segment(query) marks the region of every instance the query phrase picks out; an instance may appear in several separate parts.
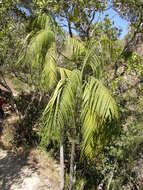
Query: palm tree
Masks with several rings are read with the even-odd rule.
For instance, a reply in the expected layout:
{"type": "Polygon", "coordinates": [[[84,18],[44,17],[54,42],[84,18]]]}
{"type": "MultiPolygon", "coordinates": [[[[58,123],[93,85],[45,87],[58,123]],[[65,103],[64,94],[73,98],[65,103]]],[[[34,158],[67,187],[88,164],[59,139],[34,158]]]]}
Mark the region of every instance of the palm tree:
{"type": "MultiPolygon", "coordinates": [[[[87,47],[78,40],[74,39],[69,39],[69,36],[65,44],[69,46],[69,40],[70,42],[70,48],[68,48],[69,52],[67,54],[63,52],[65,58],[71,62],[76,62],[75,64],[78,69],[70,70],[60,69],[61,73],[60,72],[61,77],[57,85],[52,97],[45,110],[43,114],[42,143],[43,144],[47,143],[47,140],[53,139],[58,141],[59,136],[61,135],[60,131],[63,131],[67,129],[67,126],[70,126],[72,132],[71,133],[72,142],[71,149],[71,156],[70,167],[69,182],[68,189],[71,190],[72,189],[73,177],[74,159],[76,143],[77,130],[79,121],[81,123],[82,141],[82,148],[81,155],[82,157],[93,158],[97,150],[102,148],[107,144],[111,137],[117,129],[118,111],[115,101],[108,90],[99,79],[102,73],[104,64],[104,60],[101,52],[97,51],[97,44],[93,46],[93,42],[87,47]],[[81,59],[81,65],[77,62],[81,59]],[[70,51],[72,48],[72,54],[70,51]]],[[[67,66],[70,68],[70,64],[67,66]]]]}
{"type": "Polygon", "coordinates": [[[30,73],[29,81],[37,87],[38,89],[53,92],[50,100],[43,114],[43,121],[41,131],[41,145],[47,145],[51,140],[54,142],[60,142],[60,153],[61,175],[61,189],[64,190],[64,135],[66,130],[70,127],[71,135],[70,133],[71,141],[71,154],[70,169],[68,190],[71,190],[73,185],[74,161],[76,145],[76,139],[78,134],[77,129],[81,128],[82,139],[81,154],[81,158],[87,157],[86,158],[91,159],[95,156],[95,151],[100,151],[109,141],[114,133],[118,128],[117,122],[118,120],[118,110],[114,99],[107,88],[103,84],[101,81],[106,57],[108,49],[107,47],[108,41],[105,37],[97,42],[93,39],[87,42],[83,42],[77,38],[71,38],[66,35],[64,41],[61,34],[56,32],[60,30],[46,14],[40,15],[34,24],[37,26],[38,30],[31,33],[27,39],[31,38],[28,43],[24,56],[20,59],[19,64],[25,56],[25,63],[24,67],[29,67],[30,73]]]}
{"type": "Polygon", "coordinates": [[[75,152],[76,134],[77,123],[79,118],[82,124],[81,131],[82,129],[82,156],[86,156],[88,158],[94,157],[95,152],[96,148],[99,148],[107,143],[116,128],[112,129],[111,125],[111,121],[118,119],[118,115],[116,103],[108,91],[103,85],[100,81],[90,76],[86,84],[81,79],[81,75],[80,71],[73,70],[71,74],[65,79],[61,79],[58,84],[50,101],[47,106],[43,115],[43,120],[42,143],[47,143],[47,139],[51,139],[55,140],[59,136],[61,135],[60,130],[66,130],[66,126],[71,126],[72,130],[72,145],[70,169],[70,174],[69,189],[73,188],[72,187],[73,173],[73,165],[75,152]],[[78,116],[77,111],[79,112],[76,108],[80,106],[76,104],[81,101],[78,99],[81,99],[82,103],[80,107],[80,111],[80,116],[78,116]],[[105,122],[108,120],[108,123],[105,122]]]}

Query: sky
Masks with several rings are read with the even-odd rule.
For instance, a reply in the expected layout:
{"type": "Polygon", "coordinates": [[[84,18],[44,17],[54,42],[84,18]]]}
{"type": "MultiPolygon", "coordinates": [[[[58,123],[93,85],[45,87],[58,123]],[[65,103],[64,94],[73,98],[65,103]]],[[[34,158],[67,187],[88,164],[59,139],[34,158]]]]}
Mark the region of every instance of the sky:
{"type": "MultiPolygon", "coordinates": [[[[118,29],[122,29],[122,32],[119,38],[122,39],[125,37],[128,32],[129,23],[124,19],[120,17],[120,15],[115,11],[111,8],[109,9],[103,13],[100,17],[100,20],[103,20],[105,16],[106,15],[108,14],[109,15],[108,18],[112,20],[113,22],[114,20],[114,26],[120,28],[118,29]]],[[[28,16],[30,16],[30,13],[28,9],[23,7],[20,7],[18,8],[28,16]]],[[[98,16],[98,14],[96,18],[95,19],[95,23],[96,21],[96,20],[98,16]]]]}
{"type": "Polygon", "coordinates": [[[19,10],[21,10],[22,13],[24,13],[28,16],[30,16],[30,11],[26,8],[22,6],[18,6],[20,5],[17,6],[19,10]]]}
{"type": "Polygon", "coordinates": [[[126,34],[128,33],[129,24],[130,23],[125,20],[126,19],[121,18],[119,14],[111,8],[109,10],[105,11],[102,17],[102,20],[104,18],[106,14],[108,14],[110,19],[113,21],[114,21],[114,26],[119,28],[122,29],[122,33],[121,34],[120,39],[123,39],[126,34]]]}

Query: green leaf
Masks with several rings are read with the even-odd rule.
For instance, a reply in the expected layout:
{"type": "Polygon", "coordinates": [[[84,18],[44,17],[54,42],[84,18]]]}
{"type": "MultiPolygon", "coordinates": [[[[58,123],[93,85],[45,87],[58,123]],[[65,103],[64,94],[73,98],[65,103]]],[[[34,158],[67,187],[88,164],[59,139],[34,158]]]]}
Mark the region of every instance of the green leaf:
{"type": "Polygon", "coordinates": [[[115,121],[114,125],[115,130],[119,127],[115,125],[115,124],[118,120],[119,116],[118,115],[118,110],[115,101],[108,90],[107,89],[100,81],[92,77],[91,77],[85,87],[83,96],[82,109],[81,115],[82,125],[82,133],[83,137],[82,152],[82,156],[90,157],[90,158],[94,156],[95,152],[94,151],[103,148],[104,144],[104,142],[106,143],[111,138],[112,134],[112,126],[108,127],[109,124],[112,124],[112,121],[115,121]],[[106,137],[106,141],[103,141],[104,137],[104,134],[106,137]],[[103,131],[106,131],[106,128],[108,128],[108,132],[109,133],[103,131]],[[108,133],[109,135],[109,136],[106,136],[108,133]]]}

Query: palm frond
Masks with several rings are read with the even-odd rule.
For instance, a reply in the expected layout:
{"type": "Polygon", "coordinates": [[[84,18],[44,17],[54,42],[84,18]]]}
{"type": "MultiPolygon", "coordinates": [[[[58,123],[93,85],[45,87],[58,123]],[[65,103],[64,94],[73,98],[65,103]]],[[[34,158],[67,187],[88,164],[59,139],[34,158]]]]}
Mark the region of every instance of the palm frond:
{"type": "MultiPolygon", "coordinates": [[[[82,154],[87,156],[89,155],[92,157],[94,154],[93,150],[96,150],[93,148],[98,146],[98,149],[102,143],[103,147],[104,146],[103,139],[104,139],[104,135],[108,135],[103,131],[106,131],[106,126],[108,129],[108,134],[110,136],[105,139],[109,140],[112,134],[113,130],[113,129],[110,125],[112,124],[112,121],[117,121],[119,116],[118,115],[118,110],[115,101],[105,86],[98,80],[92,77],[91,77],[85,87],[83,96],[82,113],[81,112],[82,128],[83,141],[82,150],[82,154]]],[[[114,125],[114,130],[118,129],[116,125],[114,125]]]]}
{"type": "Polygon", "coordinates": [[[65,80],[60,80],[58,84],[52,97],[48,104],[43,113],[43,116],[42,121],[43,119],[42,125],[41,132],[40,130],[41,136],[41,145],[43,146],[48,145],[51,139],[54,141],[52,142],[56,141],[59,142],[59,128],[58,130],[59,124],[63,126],[62,118],[61,116],[60,121],[61,122],[57,123],[57,117],[58,119],[57,113],[59,106],[59,100],[63,89],[66,82],[65,80]]]}
{"type": "Polygon", "coordinates": [[[59,34],[58,30],[58,26],[53,17],[48,15],[44,13],[38,16],[35,20],[32,26],[36,28],[36,29],[27,36],[24,43],[23,42],[23,47],[27,46],[27,47],[23,49],[26,49],[26,51],[21,52],[20,58],[18,62],[18,65],[22,65],[23,69],[27,70],[28,68],[29,76],[29,80],[31,84],[32,84],[41,90],[51,90],[56,85],[57,81],[57,75],[58,71],[57,66],[57,50],[56,43],[57,43],[56,39],[59,34]]]}
{"type": "Polygon", "coordinates": [[[102,54],[102,48],[100,43],[99,42],[97,43],[91,43],[87,49],[85,57],[83,64],[82,71],[82,75],[88,74],[94,76],[99,79],[102,75],[104,66],[104,60],[102,54]]]}
{"type": "Polygon", "coordinates": [[[75,70],[71,72],[70,79],[69,78],[61,79],[58,84],[51,99],[46,108],[43,114],[43,126],[41,132],[42,138],[41,143],[42,145],[47,144],[48,144],[48,140],[50,139],[58,141],[59,137],[59,133],[60,129],[62,129],[73,120],[75,107],[76,98],[77,90],[78,89],[77,86],[79,86],[81,81],[80,80],[80,76],[79,72],[75,70]]]}
{"type": "Polygon", "coordinates": [[[81,155],[83,159],[84,155],[86,157],[93,158],[94,154],[95,147],[95,143],[99,143],[97,141],[97,137],[98,131],[100,124],[99,125],[100,120],[97,116],[97,114],[96,113],[92,113],[92,111],[87,107],[85,107],[84,111],[83,109],[81,114],[82,128],[82,153],[81,155]]]}
{"type": "Polygon", "coordinates": [[[71,75],[72,71],[61,67],[58,68],[60,76],[61,79],[65,79],[69,77],[71,75]]]}
{"type": "Polygon", "coordinates": [[[61,32],[62,32],[62,31],[55,20],[55,19],[52,15],[45,13],[40,13],[33,23],[33,29],[37,28],[35,29],[40,30],[49,30],[55,32],[53,33],[61,32]]]}
{"type": "Polygon", "coordinates": [[[103,35],[101,39],[99,41],[95,41],[95,38],[91,39],[87,47],[85,58],[83,64],[82,70],[82,74],[83,76],[86,74],[94,76],[98,79],[99,79],[103,76],[104,70],[104,65],[108,63],[110,64],[115,56],[114,46],[111,40],[110,40],[105,36],[103,35]]]}
{"type": "Polygon", "coordinates": [[[40,67],[40,69],[42,65],[48,50],[52,45],[53,42],[55,42],[55,38],[53,32],[52,32],[48,30],[41,30],[32,40],[28,47],[26,57],[26,62],[30,63],[31,67],[34,68],[40,67]]]}
{"type": "Polygon", "coordinates": [[[29,44],[31,39],[32,39],[33,35],[33,32],[30,32],[25,38],[23,41],[22,46],[23,46],[20,52],[20,55],[17,62],[16,62],[15,66],[23,66],[25,57],[26,56],[27,48],[29,44]]]}
{"type": "Polygon", "coordinates": [[[42,71],[42,73],[40,79],[40,85],[42,88],[43,89],[48,90],[52,90],[55,86],[57,83],[57,79],[58,81],[57,76],[58,72],[57,65],[57,56],[55,44],[53,44],[53,45],[47,52],[46,57],[45,55],[44,67],[42,71]]]}
{"type": "Polygon", "coordinates": [[[76,38],[72,38],[68,36],[66,40],[65,41],[65,49],[63,53],[66,57],[74,61],[75,61],[81,57],[85,52],[85,46],[83,42],[76,38]]]}

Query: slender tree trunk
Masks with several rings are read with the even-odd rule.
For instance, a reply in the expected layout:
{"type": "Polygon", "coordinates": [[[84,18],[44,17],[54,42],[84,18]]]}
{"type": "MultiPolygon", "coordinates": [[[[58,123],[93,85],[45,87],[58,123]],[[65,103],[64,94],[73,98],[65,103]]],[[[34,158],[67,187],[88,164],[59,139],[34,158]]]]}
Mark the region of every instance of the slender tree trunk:
{"type": "Polygon", "coordinates": [[[60,165],[61,179],[61,190],[64,190],[64,154],[63,141],[63,134],[61,130],[60,133],[60,165]]]}
{"type": "Polygon", "coordinates": [[[71,22],[69,16],[67,15],[68,28],[70,37],[72,38],[73,36],[71,25],[71,22]]]}
{"type": "Polygon", "coordinates": [[[70,167],[69,182],[68,186],[68,190],[72,190],[73,183],[74,169],[74,165],[75,151],[76,142],[75,139],[76,135],[76,131],[75,120],[73,122],[73,128],[72,137],[73,135],[72,141],[71,152],[70,167]]]}
{"type": "Polygon", "coordinates": [[[72,141],[71,154],[70,166],[70,170],[69,179],[68,190],[72,190],[73,180],[74,168],[74,164],[75,150],[75,140],[73,139],[72,141]]]}

